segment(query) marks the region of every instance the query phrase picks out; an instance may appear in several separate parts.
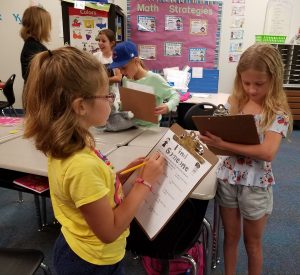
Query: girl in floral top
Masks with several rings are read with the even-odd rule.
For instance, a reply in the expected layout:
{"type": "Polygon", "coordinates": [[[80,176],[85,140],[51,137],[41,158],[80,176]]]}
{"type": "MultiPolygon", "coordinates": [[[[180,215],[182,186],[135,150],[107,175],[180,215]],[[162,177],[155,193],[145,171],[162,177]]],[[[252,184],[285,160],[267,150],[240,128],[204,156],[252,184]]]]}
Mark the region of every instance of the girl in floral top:
{"type": "Polygon", "coordinates": [[[263,233],[268,217],[272,211],[273,203],[272,186],[275,182],[271,166],[271,162],[275,157],[280,145],[282,138],[292,131],[292,118],[283,87],[283,67],[280,55],[273,46],[266,44],[255,44],[247,49],[242,55],[237,67],[233,93],[229,98],[227,104],[230,114],[250,114],[254,115],[261,143],[257,145],[246,145],[227,142],[208,132],[201,136],[202,141],[211,146],[233,152],[233,156],[223,156],[217,170],[218,186],[216,198],[220,206],[221,217],[224,227],[224,248],[225,274],[235,274],[238,252],[238,245],[242,231],[248,258],[248,275],[261,274],[263,261],[262,243],[263,233]]]}

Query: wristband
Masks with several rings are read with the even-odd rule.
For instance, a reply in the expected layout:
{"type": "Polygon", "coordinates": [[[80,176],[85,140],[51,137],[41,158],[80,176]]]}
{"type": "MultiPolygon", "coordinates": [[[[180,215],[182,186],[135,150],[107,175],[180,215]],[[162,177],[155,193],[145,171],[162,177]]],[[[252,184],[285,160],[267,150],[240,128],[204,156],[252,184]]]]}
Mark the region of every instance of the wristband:
{"type": "Polygon", "coordinates": [[[148,182],[143,179],[144,178],[138,177],[137,177],[135,181],[137,183],[142,184],[146,186],[150,189],[151,192],[152,190],[152,185],[148,182]]]}

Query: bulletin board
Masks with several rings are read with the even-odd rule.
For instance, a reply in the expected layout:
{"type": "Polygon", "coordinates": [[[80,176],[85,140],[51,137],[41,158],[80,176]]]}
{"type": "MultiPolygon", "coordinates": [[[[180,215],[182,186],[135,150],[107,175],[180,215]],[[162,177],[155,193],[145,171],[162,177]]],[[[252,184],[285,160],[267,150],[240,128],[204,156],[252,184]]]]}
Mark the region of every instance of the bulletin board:
{"type": "Polygon", "coordinates": [[[128,26],[127,30],[129,39],[138,45],[139,56],[144,60],[145,65],[152,70],[160,70],[164,68],[178,66],[181,68],[186,65],[193,67],[202,67],[208,69],[216,69],[218,66],[219,46],[222,11],[222,2],[218,1],[184,0],[130,0],[128,3],[128,26]]]}

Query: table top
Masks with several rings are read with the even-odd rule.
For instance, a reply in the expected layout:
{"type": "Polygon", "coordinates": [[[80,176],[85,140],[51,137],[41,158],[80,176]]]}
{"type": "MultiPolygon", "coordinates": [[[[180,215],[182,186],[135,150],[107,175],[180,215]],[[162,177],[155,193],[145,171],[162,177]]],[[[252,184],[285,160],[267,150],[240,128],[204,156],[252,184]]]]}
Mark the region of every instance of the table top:
{"type": "Polygon", "coordinates": [[[36,175],[47,176],[47,159],[45,155],[41,152],[36,149],[32,140],[24,139],[20,136],[7,142],[0,145],[0,167],[3,168],[22,172],[36,174],[36,175]]]}
{"type": "Polygon", "coordinates": [[[136,146],[123,146],[118,148],[114,151],[108,156],[109,161],[111,162],[116,172],[124,168],[132,161],[140,157],[144,157],[150,152],[152,148],[148,147],[136,146]]]}
{"type": "Polygon", "coordinates": [[[142,132],[146,130],[143,128],[129,129],[125,131],[117,132],[107,132],[102,129],[97,129],[99,128],[92,127],[90,130],[94,137],[96,142],[98,142],[108,144],[112,144],[118,147],[126,145],[135,138],[142,133],[142,132]]]}
{"type": "MultiPolygon", "coordinates": [[[[25,139],[21,136],[16,136],[15,138],[11,139],[6,142],[2,144],[0,139],[0,167],[3,168],[22,172],[45,176],[47,176],[48,166],[47,161],[47,157],[41,152],[36,149],[32,140],[25,139]]],[[[103,154],[108,155],[112,152],[118,148],[115,145],[96,142],[96,149],[100,149],[103,154]]]]}
{"type": "Polygon", "coordinates": [[[132,146],[136,146],[147,147],[153,148],[156,144],[167,131],[169,129],[166,127],[152,127],[147,129],[138,136],[131,141],[130,141],[128,145],[132,146]]]}

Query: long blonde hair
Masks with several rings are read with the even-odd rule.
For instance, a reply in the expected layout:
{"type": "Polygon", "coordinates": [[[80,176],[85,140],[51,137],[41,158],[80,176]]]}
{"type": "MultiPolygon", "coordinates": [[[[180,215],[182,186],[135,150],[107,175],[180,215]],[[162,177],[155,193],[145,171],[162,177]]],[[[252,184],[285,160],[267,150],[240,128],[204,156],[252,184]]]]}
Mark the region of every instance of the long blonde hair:
{"type": "Polygon", "coordinates": [[[260,126],[263,131],[267,129],[273,122],[276,114],[282,114],[288,117],[289,121],[289,132],[292,132],[293,120],[290,108],[288,104],[286,95],[283,89],[283,65],[281,57],[277,49],[269,44],[262,44],[258,43],[251,46],[241,55],[236,71],[236,75],[234,83],[234,88],[231,99],[235,104],[231,104],[230,114],[235,114],[240,113],[249,99],[243,88],[241,77],[241,73],[245,72],[246,70],[253,69],[257,71],[267,73],[270,78],[270,88],[266,95],[262,108],[262,120],[260,126]]]}
{"type": "Polygon", "coordinates": [[[45,51],[38,54],[33,58],[27,82],[24,89],[23,104],[25,112],[25,124],[24,137],[29,138],[34,137],[36,148],[45,154],[57,158],[65,158],[86,146],[94,147],[94,141],[92,136],[87,130],[80,126],[77,115],[72,107],[72,102],[77,98],[82,98],[94,95],[101,89],[108,89],[108,80],[104,66],[91,55],[73,47],[65,47],[50,51],[45,51]]]}
{"type": "Polygon", "coordinates": [[[24,41],[31,37],[40,42],[49,42],[50,38],[51,26],[51,17],[48,11],[47,12],[44,8],[37,6],[31,6],[24,11],[22,18],[22,27],[20,31],[20,35],[24,41]]]}

